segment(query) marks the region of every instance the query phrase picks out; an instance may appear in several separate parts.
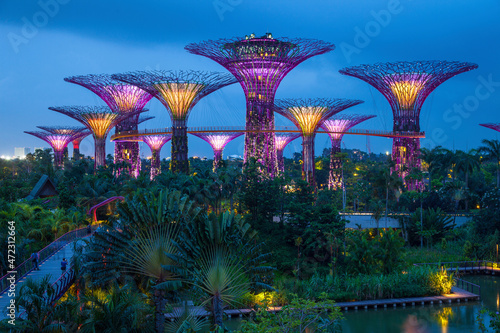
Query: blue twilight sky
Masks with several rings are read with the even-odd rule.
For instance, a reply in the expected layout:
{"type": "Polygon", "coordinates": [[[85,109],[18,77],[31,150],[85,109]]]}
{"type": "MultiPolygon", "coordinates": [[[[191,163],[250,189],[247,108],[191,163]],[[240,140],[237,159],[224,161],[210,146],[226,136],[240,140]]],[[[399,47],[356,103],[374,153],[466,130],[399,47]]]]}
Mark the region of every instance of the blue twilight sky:
{"type": "MultiPolygon", "coordinates": [[[[421,127],[428,137],[421,142],[423,146],[443,145],[448,148],[467,149],[477,147],[483,138],[498,138],[495,131],[477,125],[486,122],[500,122],[500,0],[372,0],[368,1],[340,0],[285,1],[235,0],[141,0],[0,0],[0,155],[13,155],[15,147],[49,147],[46,143],[22,132],[36,129],[36,125],[79,125],[75,120],[46,109],[50,106],[104,104],[98,97],[83,87],[64,82],[62,78],[73,75],[122,72],[151,69],[188,69],[226,71],[210,59],[186,53],[184,46],[191,42],[250,34],[260,35],[268,31],[275,36],[316,38],[334,43],[337,47],[333,52],[308,59],[296,68],[284,79],[277,92],[277,98],[300,97],[337,97],[361,99],[366,102],[346,112],[378,115],[357,128],[392,130],[392,114],[388,103],[381,94],[365,82],[355,78],[339,75],[338,70],[347,66],[399,60],[451,60],[475,62],[479,69],[456,76],[441,85],[427,99],[421,112],[421,127]]],[[[244,125],[245,103],[243,91],[239,85],[233,85],[209,96],[193,109],[188,125],[244,125]]],[[[345,147],[366,150],[368,143],[373,152],[385,152],[391,149],[392,140],[378,137],[344,136],[345,147]]],[[[170,120],[163,106],[155,100],[147,105],[156,119],[144,123],[140,128],[154,128],[170,126],[170,120]]],[[[190,136],[189,155],[212,157],[210,146],[200,139],[190,136]]],[[[243,154],[243,137],[226,146],[225,154],[243,154]]],[[[316,154],[330,146],[328,137],[324,134],[316,136],[316,154]]],[[[81,151],[86,154],[93,154],[92,138],[82,141],[81,151]]],[[[286,156],[302,149],[298,138],[285,151],[286,156]]],[[[277,115],[276,125],[289,125],[287,121],[277,115]]],[[[170,156],[170,143],[162,151],[162,157],[170,156]]],[[[149,156],[149,149],[143,145],[143,156],[149,156]]],[[[107,149],[111,154],[113,145],[108,143],[107,149]]]]}

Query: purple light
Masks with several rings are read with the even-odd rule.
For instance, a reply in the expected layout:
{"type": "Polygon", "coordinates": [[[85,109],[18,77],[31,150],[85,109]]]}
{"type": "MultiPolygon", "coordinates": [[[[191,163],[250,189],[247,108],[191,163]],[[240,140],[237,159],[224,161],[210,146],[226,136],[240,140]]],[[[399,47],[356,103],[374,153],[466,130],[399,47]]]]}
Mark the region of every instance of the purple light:
{"type": "Polygon", "coordinates": [[[161,173],[161,165],[160,154],[162,147],[173,137],[169,133],[164,135],[153,135],[145,136],[147,135],[141,137],[142,141],[148,145],[151,150],[152,156],[151,161],[150,178],[153,179],[159,174],[161,173]]]}
{"type": "Polygon", "coordinates": [[[229,142],[245,133],[239,132],[234,133],[230,132],[215,132],[211,133],[190,133],[202,139],[210,144],[214,152],[214,159],[213,166],[214,170],[217,169],[223,157],[223,151],[225,147],[229,142]]]}

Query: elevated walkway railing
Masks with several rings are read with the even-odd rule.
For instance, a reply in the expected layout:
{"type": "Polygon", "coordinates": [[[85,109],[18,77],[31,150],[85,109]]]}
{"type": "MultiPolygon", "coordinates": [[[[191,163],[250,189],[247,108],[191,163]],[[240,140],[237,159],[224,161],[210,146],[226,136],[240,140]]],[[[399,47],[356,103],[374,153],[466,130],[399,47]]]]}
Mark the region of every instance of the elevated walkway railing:
{"type": "Polygon", "coordinates": [[[93,216],[93,222],[97,222],[97,217],[96,213],[97,209],[110,203],[116,200],[120,200],[123,201],[126,199],[122,196],[115,196],[110,198],[109,198],[91,207],[87,213],[88,215],[93,216]]]}
{"type": "MultiPolygon", "coordinates": [[[[89,234],[88,226],[84,228],[76,229],[68,232],[57,239],[38,252],[39,254],[39,265],[46,260],[65,246],[74,240],[85,236],[89,234]]],[[[0,294],[6,291],[9,287],[10,281],[6,280],[14,274],[16,278],[15,279],[16,283],[34,269],[34,265],[31,259],[27,259],[13,270],[8,271],[7,274],[0,278],[0,294]]],[[[93,225],[91,228],[91,232],[95,231],[98,225],[93,225]]]]}

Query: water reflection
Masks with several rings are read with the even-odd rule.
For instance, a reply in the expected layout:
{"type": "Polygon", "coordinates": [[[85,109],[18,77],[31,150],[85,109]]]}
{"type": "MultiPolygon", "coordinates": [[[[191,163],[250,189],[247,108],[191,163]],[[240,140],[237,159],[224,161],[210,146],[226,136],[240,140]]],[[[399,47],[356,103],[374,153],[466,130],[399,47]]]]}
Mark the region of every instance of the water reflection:
{"type": "Polygon", "coordinates": [[[409,314],[407,318],[402,327],[402,332],[407,333],[425,333],[429,332],[428,328],[426,323],[418,319],[418,317],[412,314],[409,314]]]}

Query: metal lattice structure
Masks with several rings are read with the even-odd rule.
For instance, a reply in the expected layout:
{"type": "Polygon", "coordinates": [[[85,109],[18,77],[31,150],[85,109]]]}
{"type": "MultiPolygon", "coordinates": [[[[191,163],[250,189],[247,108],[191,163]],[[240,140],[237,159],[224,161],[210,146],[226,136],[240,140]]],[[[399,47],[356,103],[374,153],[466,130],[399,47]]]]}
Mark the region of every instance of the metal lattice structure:
{"type": "Polygon", "coordinates": [[[300,137],[300,134],[294,133],[275,133],[275,145],[277,158],[277,162],[278,172],[283,173],[284,171],[284,163],[283,152],[286,146],[291,142],[297,138],[300,137]]]}
{"type": "Polygon", "coordinates": [[[138,72],[112,75],[115,79],[134,85],[146,91],[158,99],[166,108],[169,112],[172,122],[172,141],[171,170],[175,172],[189,173],[187,134],[186,130],[188,117],[190,112],[200,99],[221,88],[231,84],[236,83],[236,81],[231,75],[222,73],[194,71],[151,71],[149,72],[138,72]]]}
{"type": "Polygon", "coordinates": [[[36,126],[45,131],[55,134],[65,134],[78,133],[82,134],[77,136],[72,140],[73,150],[73,160],[78,160],[81,156],[79,152],[79,146],[82,140],[86,137],[92,133],[86,127],[79,127],[57,126],[36,126]]]}
{"type": "Polygon", "coordinates": [[[343,187],[342,161],[343,160],[336,155],[341,152],[341,144],[344,133],[353,127],[362,122],[375,117],[375,115],[344,114],[337,114],[329,119],[325,120],[321,126],[323,130],[327,131],[332,143],[330,158],[330,162],[329,183],[328,182],[329,189],[338,189],[343,187]]]}
{"type": "Polygon", "coordinates": [[[314,140],[316,131],[322,124],[325,120],[347,108],[363,103],[361,100],[337,99],[329,99],[319,98],[317,99],[289,99],[277,100],[275,104],[275,111],[291,121],[302,131],[303,147],[303,178],[310,183],[314,184],[314,172],[315,168],[314,159],[314,140]]]}
{"type": "Polygon", "coordinates": [[[106,155],[105,148],[106,138],[111,129],[119,122],[131,116],[134,116],[143,111],[137,111],[121,114],[114,112],[107,106],[63,106],[61,107],[50,107],[49,109],[66,115],[80,122],[84,125],[91,131],[94,138],[95,146],[95,169],[101,166],[105,166],[105,159],[106,155]]]}
{"type": "MultiPolygon", "coordinates": [[[[90,90],[100,97],[109,107],[114,113],[125,114],[138,111],[145,112],[144,106],[151,100],[153,96],[147,92],[133,85],[126,84],[113,78],[111,75],[106,74],[74,76],[63,79],[68,82],[77,84],[90,90]]],[[[130,174],[135,177],[139,176],[141,164],[139,146],[138,142],[115,142],[114,161],[116,165],[124,162],[130,165],[130,174]]],[[[134,115],[124,119],[116,124],[115,129],[115,133],[134,130],[138,130],[138,112],[134,115]]]]}
{"type": "Polygon", "coordinates": [[[483,124],[479,124],[479,125],[487,128],[492,129],[496,131],[500,132],[500,123],[487,123],[483,124]]]}
{"type": "MultiPolygon", "coordinates": [[[[465,62],[433,61],[415,61],[411,62],[377,63],[373,65],[363,65],[345,68],[339,71],[342,74],[356,77],[370,84],[382,93],[390,103],[393,112],[394,122],[393,131],[405,131],[420,132],[419,118],[422,105],[430,93],[443,82],[456,75],[477,68],[476,64],[465,62]]],[[[413,167],[420,169],[421,163],[418,157],[420,146],[420,139],[396,138],[393,140],[392,157],[396,165],[394,169],[404,180],[413,167]]],[[[421,181],[406,182],[408,189],[415,190],[422,187],[421,181]]]]}
{"type": "Polygon", "coordinates": [[[250,130],[245,136],[245,146],[244,161],[254,158],[265,167],[265,174],[273,176],[276,171],[276,154],[274,132],[261,132],[260,130],[272,130],[274,126],[274,117],[273,110],[275,93],[284,77],[294,68],[302,62],[313,56],[323,54],[331,51],[335,48],[333,44],[313,39],[285,38],[275,38],[269,33],[259,38],[253,35],[228,39],[210,40],[187,45],[185,49],[191,53],[207,57],[215,61],[224,67],[236,77],[245,92],[247,108],[246,119],[246,128],[250,130]]]}
{"type": "Polygon", "coordinates": [[[216,170],[220,164],[222,160],[223,156],[223,151],[225,147],[229,142],[245,133],[237,132],[232,133],[230,132],[214,132],[212,133],[191,133],[194,135],[209,143],[212,148],[214,153],[213,164],[213,169],[216,170]]]}
{"type": "Polygon", "coordinates": [[[40,126],[38,127],[44,129],[44,131],[25,131],[25,133],[35,136],[45,141],[52,147],[54,154],[54,168],[63,168],[64,164],[63,161],[63,157],[64,151],[68,144],[74,140],[80,137],[87,135],[85,129],[77,128],[73,130],[68,127],[63,128],[61,127],[48,127],[40,126]]]}
{"type": "Polygon", "coordinates": [[[142,141],[148,145],[151,150],[152,155],[151,160],[150,178],[153,179],[159,174],[161,173],[161,164],[160,155],[162,147],[171,139],[172,135],[168,134],[164,135],[158,134],[160,135],[144,136],[141,137],[142,141]]]}

